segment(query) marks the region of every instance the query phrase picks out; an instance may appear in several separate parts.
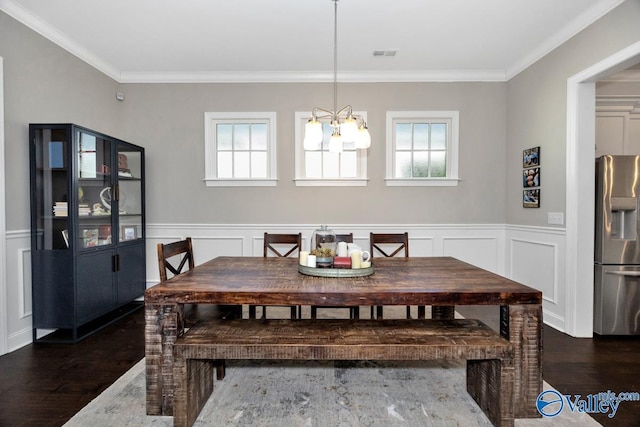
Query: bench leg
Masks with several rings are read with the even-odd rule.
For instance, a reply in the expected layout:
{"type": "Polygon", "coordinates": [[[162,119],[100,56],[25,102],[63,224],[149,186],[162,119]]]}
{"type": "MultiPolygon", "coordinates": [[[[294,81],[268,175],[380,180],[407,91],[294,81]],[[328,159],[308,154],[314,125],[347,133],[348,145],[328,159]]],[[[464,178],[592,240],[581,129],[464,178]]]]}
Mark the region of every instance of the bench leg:
{"type": "Polygon", "coordinates": [[[216,375],[216,379],[221,381],[222,380],[223,380],[226,374],[226,365],[225,360],[217,360],[213,363],[215,364],[216,375]]]}
{"type": "Polygon", "coordinates": [[[426,307],[424,306],[418,306],[418,319],[425,319],[426,317],[426,307]]]}
{"type": "Polygon", "coordinates": [[[490,420],[493,425],[503,427],[510,427],[514,426],[513,400],[514,370],[510,360],[502,360],[493,359],[491,360],[467,360],[467,390],[490,420]]]}
{"type": "Polygon", "coordinates": [[[174,427],[189,427],[193,425],[203,407],[212,393],[214,384],[213,375],[214,365],[215,362],[207,360],[185,359],[181,357],[176,357],[174,364],[174,427]]]}
{"type": "Polygon", "coordinates": [[[256,306],[254,305],[249,305],[249,319],[255,319],[256,317],[256,306]]]}
{"type": "Polygon", "coordinates": [[[432,306],[431,308],[432,314],[432,318],[438,320],[455,319],[455,306],[432,306]]]}

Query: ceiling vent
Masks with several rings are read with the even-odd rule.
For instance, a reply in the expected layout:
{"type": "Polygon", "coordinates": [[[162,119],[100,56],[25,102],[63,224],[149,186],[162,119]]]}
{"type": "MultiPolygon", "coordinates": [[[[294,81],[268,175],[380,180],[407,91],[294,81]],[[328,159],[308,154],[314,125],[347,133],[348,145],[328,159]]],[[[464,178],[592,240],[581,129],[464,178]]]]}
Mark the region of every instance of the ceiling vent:
{"type": "Polygon", "coordinates": [[[397,49],[393,50],[374,50],[373,52],[373,56],[376,57],[381,57],[383,56],[388,57],[392,57],[397,55],[398,51],[397,49]]]}

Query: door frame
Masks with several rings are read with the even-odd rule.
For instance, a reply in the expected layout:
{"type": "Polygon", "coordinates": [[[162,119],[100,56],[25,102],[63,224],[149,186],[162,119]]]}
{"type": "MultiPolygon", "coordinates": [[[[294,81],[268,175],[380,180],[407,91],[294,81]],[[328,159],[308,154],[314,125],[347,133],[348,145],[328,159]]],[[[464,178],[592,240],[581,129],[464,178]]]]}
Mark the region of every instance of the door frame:
{"type": "Polygon", "coordinates": [[[5,133],[4,120],[4,98],[3,57],[0,56],[0,273],[0,312],[0,355],[7,353],[8,343],[8,320],[7,313],[8,309],[6,295],[7,295],[6,280],[6,213],[5,206],[5,148],[4,137],[5,133]]]}
{"type": "Polygon", "coordinates": [[[567,79],[567,135],[566,158],[566,250],[565,254],[566,282],[565,332],[576,337],[593,337],[594,261],[594,215],[595,193],[594,187],[595,173],[594,163],[595,157],[595,86],[597,81],[616,72],[621,71],[640,61],[640,41],[629,46],[567,79]]]}

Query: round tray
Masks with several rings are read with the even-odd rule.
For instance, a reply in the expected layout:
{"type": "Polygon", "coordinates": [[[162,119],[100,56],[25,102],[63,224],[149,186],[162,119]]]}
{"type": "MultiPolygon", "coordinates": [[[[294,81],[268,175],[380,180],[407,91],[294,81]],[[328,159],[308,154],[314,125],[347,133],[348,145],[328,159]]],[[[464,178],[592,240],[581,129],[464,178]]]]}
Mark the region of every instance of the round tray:
{"type": "Polygon", "coordinates": [[[316,268],[298,265],[298,269],[299,273],[306,275],[320,277],[342,277],[346,278],[353,277],[362,277],[371,275],[374,273],[374,269],[373,265],[369,267],[365,268],[357,269],[346,269],[324,268],[316,268]]]}

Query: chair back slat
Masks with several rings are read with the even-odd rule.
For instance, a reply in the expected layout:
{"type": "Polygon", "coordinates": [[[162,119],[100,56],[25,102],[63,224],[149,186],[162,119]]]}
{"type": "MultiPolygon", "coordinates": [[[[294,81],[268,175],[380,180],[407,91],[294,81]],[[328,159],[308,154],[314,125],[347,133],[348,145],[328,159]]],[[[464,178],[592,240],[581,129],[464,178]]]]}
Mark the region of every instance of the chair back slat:
{"type": "Polygon", "coordinates": [[[341,241],[347,243],[353,243],[353,233],[350,233],[346,234],[336,234],[336,242],[340,242],[341,241]]]}
{"type": "Polygon", "coordinates": [[[404,250],[404,256],[409,258],[409,247],[408,232],[403,233],[388,234],[374,233],[370,233],[370,253],[373,258],[376,252],[385,257],[394,257],[404,250]],[[380,246],[383,245],[391,245],[389,244],[398,245],[391,249],[386,246],[380,246]]]}
{"type": "Polygon", "coordinates": [[[160,280],[165,281],[168,279],[167,270],[174,275],[182,274],[185,265],[188,265],[188,270],[194,269],[194,260],[192,242],[191,238],[187,237],[185,240],[164,244],[160,243],[157,245],[160,280]]]}
{"type": "Polygon", "coordinates": [[[279,257],[287,257],[300,250],[302,245],[302,233],[294,234],[277,234],[264,232],[263,256],[268,257],[270,252],[279,257]],[[291,245],[284,249],[273,246],[275,245],[291,245]]]}

